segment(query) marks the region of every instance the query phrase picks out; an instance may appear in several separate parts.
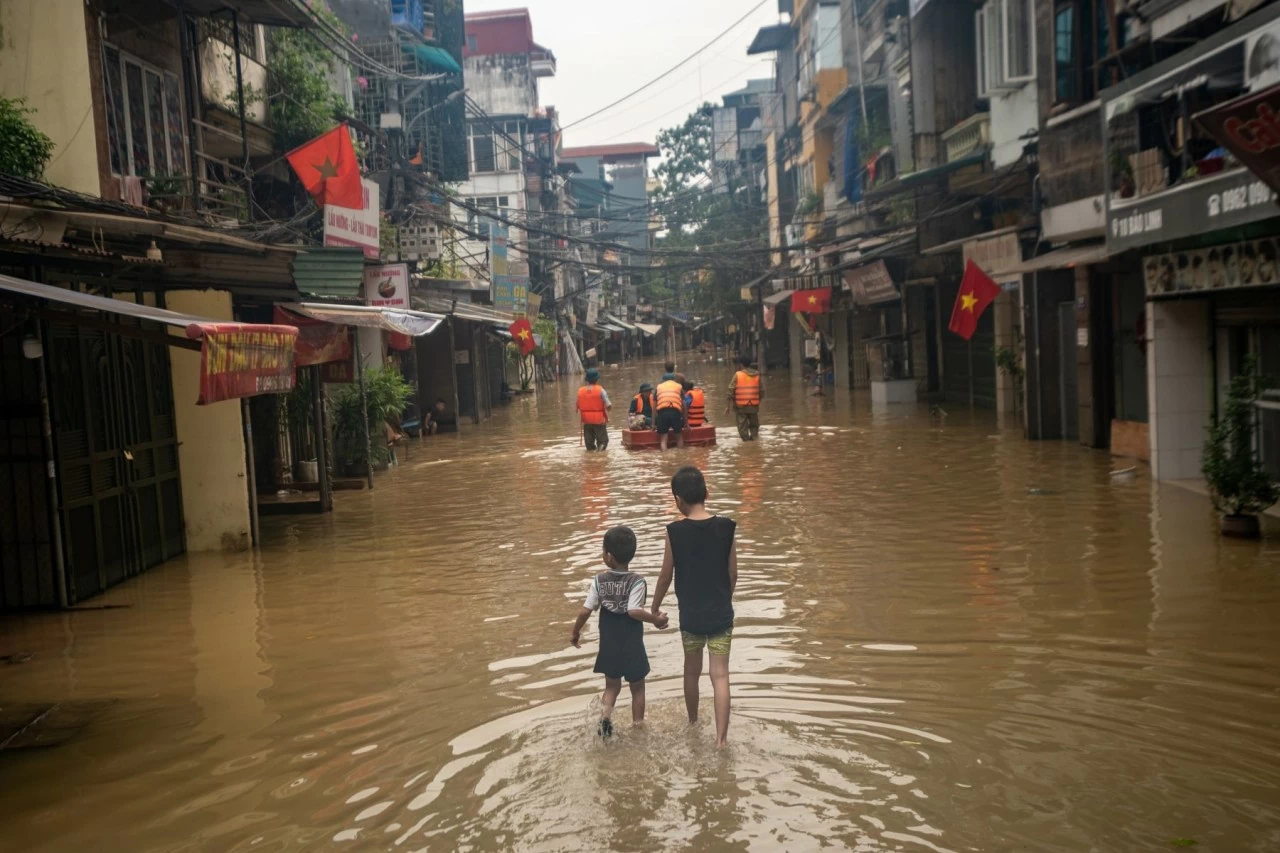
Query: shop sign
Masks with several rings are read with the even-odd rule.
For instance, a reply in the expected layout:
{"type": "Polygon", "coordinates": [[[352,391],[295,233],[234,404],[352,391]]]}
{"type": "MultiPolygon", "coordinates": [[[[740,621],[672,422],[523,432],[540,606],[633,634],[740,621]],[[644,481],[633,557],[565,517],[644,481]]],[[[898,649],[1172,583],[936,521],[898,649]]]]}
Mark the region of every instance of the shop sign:
{"type": "Polygon", "coordinates": [[[355,381],[354,361],[349,357],[342,361],[327,362],[320,365],[321,379],[324,384],[349,384],[355,381]]]}
{"type": "Polygon", "coordinates": [[[1274,190],[1280,188],[1280,84],[1254,94],[1246,95],[1195,115],[1195,119],[1209,134],[1250,170],[1274,190]]]}
{"type": "Polygon", "coordinates": [[[267,393],[284,393],[292,390],[295,383],[295,351],[297,329],[289,326],[255,326],[250,328],[234,323],[201,325],[201,367],[198,405],[267,393]]]}
{"type": "Polygon", "coordinates": [[[1147,256],[1143,261],[1145,291],[1149,297],[1175,293],[1220,290],[1242,287],[1280,284],[1280,248],[1274,240],[1263,239],[1199,249],[1147,256]]]}
{"type": "Polygon", "coordinates": [[[531,292],[527,292],[527,305],[526,316],[531,319],[537,319],[540,309],[543,295],[531,292]]]}
{"type": "Polygon", "coordinates": [[[371,306],[398,309],[410,309],[408,265],[404,264],[394,264],[364,268],[364,286],[365,304],[371,306]]]}
{"type": "MultiPolygon", "coordinates": [[[[1105,148],[1103,160],[1105,176],[1106,244],[1109,253],[1235,227],[1280,215],[1273,188],[1249,169],[1229,166],[1214,148],[1227,147],[1213,129],[1225,130],[1227,120],[1257,147],[1257,134],[1271,129],[1259,107],[1276,101],[1268,94],[1280,80],[1280,7],[1269,7],[1249,16],[1239,27],[1231,27],[1189,49],[1190,59],[1172,58],[1149,69],[1140,83],[1122,84],[1102,92],[1105,148]],[[1207,90],[1205,81],[1222,81],[1229,94],[1251,93],[1198,114],[1198,125],[1187,129],[1185,147],[1198,159],[1185,170],[1164,134],[1148,132],[1145,128],[1171,127],[1173,120],[1207,90]],[[1125,171],[1117,175],[1115,163],[1125,171]],[[1164,186],[1171,177],[1176,183],[1164,186]]],[[[1275,153],[1265,150],[1249,155],[1266,174],[1277,166],[1275,153]]]]}
{"type": "Polygon", "coordinates": [[[586,325],[590,327],[596,326],[598,320],[599,306],[598,297],[596,293],[591,293],[588,297],[586,313],[586,325]]]}
{"type": "Polygon", "coordinates": [[[844,276],[844,284],[846,289],[852,292],[855,304],[865,306],[899,299],[900,295],[883,260],[879,260],[871,264],[845,271],[844,276]]]}
{"type": "Polygon", "coordinates": [[[350,361],[352,350],[349,332],[346,326],[331,323],[298,314],[278,305],[274,308],[274,322],[278,325],[296,326],[299,332],[295,347],[295,366],[301,367],[340,361],[350,361]]]}
{"type": "Polygon", "coordinates": [[[490,269],[491,275],[506,275],[510,272],[509,267],[508,249],[509,243],[509,227],[493,223],[490,227],[490,269]]]}
{"type": "Polygon", "coordinates": [[[492,275],[491,280],[491,300],[495,308],[509,313],[522,315],[526,312],[528,303],[528,277],[512,275],[492,275]]]}
{"type": "Polygon", "coordinates": [[[363,210],[324,205],[323,245],[327,246],[360,247],[365,257],[376,259],[380,258],[380,189],[377,183],[368,179],[362,179],[364,206],[363,210]]]}

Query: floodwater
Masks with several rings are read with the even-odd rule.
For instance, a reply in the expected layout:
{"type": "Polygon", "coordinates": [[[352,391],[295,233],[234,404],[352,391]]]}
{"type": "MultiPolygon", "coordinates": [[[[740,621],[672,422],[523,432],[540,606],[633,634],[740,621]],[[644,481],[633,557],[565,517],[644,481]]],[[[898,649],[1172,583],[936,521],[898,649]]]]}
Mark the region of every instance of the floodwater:
{"type": "MultiPolygon", "coordinates": [[[[255,555],[196,554],[160,568],[71,614],[7,617],[0,625],[0,653],[31,653],[27,662],[0,666],[0,702],[60,702],[84,727],[58,747],[0,751],[0,849],[18,851],[557,851],[561,850],[1164,851],[1187,845],[1215,853],[1280,850],[1280,528],[1263,544],[1221,541],[1206,499],[1174,487],[1110,477],[1111,459],[1069,443],[1028,443],[987,415],[953,405],[872,411],[863,397],[811,397],[772,374],[757,444],[741,445],[719,405],[708,407],[722,427],[717,448],[630,454],[615,436],[607,453],[587,456],[578,446],[569,383],[517,401],[484,425],[413,446],[401,467],[380,476],[372,493],[340,493],[333,516],[264,520],[264,547],[255,555]],[[628,523],[639,535],[638,571],[657,576],[673,470],[690,462],[707,471],[714,510],[737,518],[740,576],[731,667],[734,701],[729,750],[716,752],[709,718],[691,729],[683,718],[679,633],[646,631],[652,665],[648,728],[632,729],[624,692],[615,742],[593,738],[595,625],[578,651],[566,640],[607,526],[628,523]]],[[[605,371],[617,412],[657,366],[605,371]]],[[[694,361],[686,369],[722,400],[729,368],[694,361]]]]}

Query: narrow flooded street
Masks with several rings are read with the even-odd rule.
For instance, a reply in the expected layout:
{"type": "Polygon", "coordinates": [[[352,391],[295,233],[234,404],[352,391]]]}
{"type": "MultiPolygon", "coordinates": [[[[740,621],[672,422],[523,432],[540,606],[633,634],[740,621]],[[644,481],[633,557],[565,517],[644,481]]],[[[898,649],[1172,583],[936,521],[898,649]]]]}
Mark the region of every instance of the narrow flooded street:
{"type": "MultiPolygon", "coordinates": [[[[580,450],[570,382],[514,403],[486,424],[419,444],[369,492],[339,493],[333,516],[264,520],[264,547],[254,555],[191,554],[108,593],[80,612],[9,617],[0,625],[0,652],[32,657],[0,668],[0,703],[58,702],[84,726],[60,746],[0,751],[0,849],[19,851],[565,850],[1160,851],[1185,838],[1214,853],[1280,850],[1280,540],[1223,542],[1206,499],[1147,479],[1112,481],[1110,458],[1068,442],[1029,443],[986,413],[909,406],[873,413],[864,398],[806,396],[780,373],[768,376],[761,441],[743,446],[721,408],[730,368],[694,361],[687,373],[706,383],[720,446],[659,454],[626,452],[615,431],[607,454],[580,450]],[[707,471],[711,509],[738,519],[740,580],[731,670],[735,697],[730,750],[717,754],[709,721],[690,730],[683,718],[679,632],[645,630],[653,670],[647,730],[625,724],[609,746],[593,738],[595,625],[578,651],[566,639],[608,525],[630,524],[641,542],[634,570],[657,577],[664,525],[673,518],[669,475],[688,462],[707,471]]],[[[618,424],[633,389],[659,372],[653,364],[604,372],[618,424]]]]}

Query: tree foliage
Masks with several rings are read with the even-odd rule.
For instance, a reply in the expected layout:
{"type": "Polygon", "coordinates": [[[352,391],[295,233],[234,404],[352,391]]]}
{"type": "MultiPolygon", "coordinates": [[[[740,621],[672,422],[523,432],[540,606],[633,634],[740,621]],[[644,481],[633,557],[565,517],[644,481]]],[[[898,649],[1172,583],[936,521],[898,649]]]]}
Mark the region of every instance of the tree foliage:
{"type": "MultiPolygon", "coordinates": [[[[347,104],[333,81],[339,70],[340,61],[322,46],[312,34],[303,29],[285,28],[271,28],[268,37],[268,90],[265,94],[270,124],[279,150],[288,151],[331,129],[347,111],[347,104]]],[[[345,35],[349,31],[321,0],[310,4],[313,11],[345,35]]]]}
{"type": "Polygon", "coordinates": [[[0,97],[0,172],[31,179],[40,179],[55,149],[55,144],[49,137],[34,126],[27,116],[34,113],[34,109],[26,106],[25,99],[11,99],[0,97]]]}
{"type": "Polygon", "coordinates": [[[763,202],[751,176],[731,168],[723,173],[728,183],[713,188],[712,105],[707,102],[695,110],[680,125],[661,131],[657,140],[664,159],[654,172],[660,186],[651,201],[667,223],[666,232],[658,239],[658,249],[694,249],[702,259],[697,275],[655,270],[641,286],[646,298],[656,302],[672,299],[677,288],[686,293],[688,306],[699,311],[714,311],[739,299],[738,288],[757,274],[765,258],[755,250],[768,245],[763,202]]]}

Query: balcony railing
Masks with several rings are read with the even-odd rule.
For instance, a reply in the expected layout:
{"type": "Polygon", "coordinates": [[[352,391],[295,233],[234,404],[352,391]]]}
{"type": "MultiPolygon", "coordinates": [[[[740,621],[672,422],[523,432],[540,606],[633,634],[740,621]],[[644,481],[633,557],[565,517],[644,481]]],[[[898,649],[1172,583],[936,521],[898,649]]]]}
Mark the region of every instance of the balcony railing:
{"type": "Polygon", "coordinates": [[[970,155],[986,149],[990,146],[990,120],[989,113],[978,113],[973,115],[941,134],[942,140],[946,155],[946,163],[954,162],[970,155]]]}

